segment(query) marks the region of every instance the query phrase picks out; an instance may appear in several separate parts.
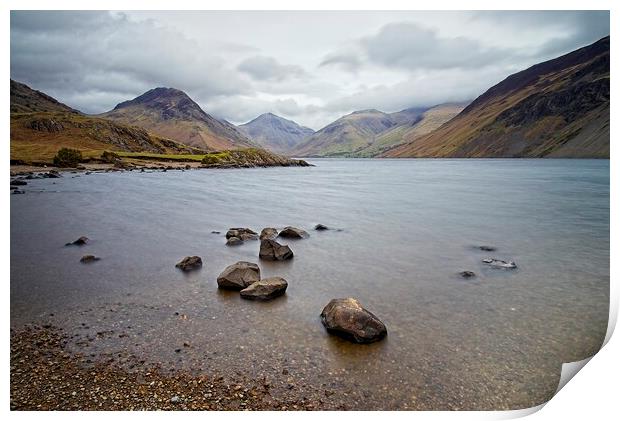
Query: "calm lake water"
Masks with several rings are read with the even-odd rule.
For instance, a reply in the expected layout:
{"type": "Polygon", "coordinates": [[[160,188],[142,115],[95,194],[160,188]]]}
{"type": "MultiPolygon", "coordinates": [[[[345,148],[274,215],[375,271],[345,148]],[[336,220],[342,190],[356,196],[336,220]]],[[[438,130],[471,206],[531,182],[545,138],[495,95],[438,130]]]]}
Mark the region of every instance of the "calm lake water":
{"type": "Polygon", "coordinates": [[[548,401],[558,385],[561,363],[582,359],[595,353],[601,345],[607,328],[609,293],[609,160],[328,160],[316,160],[315,167],[150,172],[103,173],[30,181],[24,195],[11,195],[11,326],[51,320],[71,333],[97,339],[74,345],[79,351],[92,354],[130,352],[168,367],[273,379],[275,393],[286,393],[286,387],[302,388],[310,394],[324,390],[346,396],[357,409],[518,409],[548,401]],[[323,307],[335,297],[355,297],[387,325],[387,340],[369,345],[355,345],[327,334],[318,318],[323,307]],[[290,284],[285,296],[268,303],[243,301],[237,293],[218,291],[215,278],[226,266],[240,260],[258,262],[263,276],[283,276],[290,284]],[[229,227],[282,227],[290,224],[310,231],[309,239],[288,242],[296,256],[289,262],[258,261],[259,242],[250,241],[239,247],[226,247],[224,234],[229,227]],[[174,264],[187,255],[201,255],[204,268],[187,276],[174,268],[174,264]],[[517,262],[517,271],[489,269],[480,260],[488,256],[517,262]],[[83,234],[92,240],[84,247],[63,247],[83,234]],[[89,266],[78,263],[83,254],[95,254],[103,259],[89,266]],[[467,281],[457,275],[462,270],[473,270],[478,276],[467,281]],[[495,245],[497,252],[480,252],[475,245],[495,245]],[[340,230],[312,231],[317,222],[340,230]]]}

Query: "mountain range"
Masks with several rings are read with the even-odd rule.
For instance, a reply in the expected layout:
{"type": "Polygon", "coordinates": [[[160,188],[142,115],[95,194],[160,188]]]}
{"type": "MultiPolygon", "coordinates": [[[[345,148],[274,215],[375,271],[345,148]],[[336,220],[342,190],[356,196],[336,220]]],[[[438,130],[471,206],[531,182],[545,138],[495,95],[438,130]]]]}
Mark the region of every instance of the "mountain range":
{"type": "Polygon", "coordinates": [[[389,114],[375,109],[356,111],[341,117],[316,132],[272,113],[264,114],[238,127],[208,114],[184,92],[173,88],[154,88],[135,98],[120,103],[110,111],[94,116],[87,115],[21,83],[11,80],[11,160],[48,159],[61,147],[72,147],[83,150],[86,155],[108,150],[180,154],[196,154],[215,151],[260,147],[290,156],[313,157],[582,157],[609,158],[610,83],[609,36],[593,44],[511,75],[468,104],[464,103],[410,108],[389,114]]]}

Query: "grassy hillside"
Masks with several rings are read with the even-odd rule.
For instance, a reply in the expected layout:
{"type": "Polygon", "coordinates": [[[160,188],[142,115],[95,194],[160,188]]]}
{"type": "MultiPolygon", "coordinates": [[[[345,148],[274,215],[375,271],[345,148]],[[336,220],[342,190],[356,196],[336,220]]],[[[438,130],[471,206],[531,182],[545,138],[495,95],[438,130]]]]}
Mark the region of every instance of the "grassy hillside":
{"type": "Polygon", "coordinates": [[[60,112],[79,113],[78,111],[62,103],[40,91],[34,90],[24,84],[18,82],[10,79],[10,113],[46,112],[60,112]]]}
{"type": "Polygon", "coordinates": [[[205,151],[177,143],[171,140],[152,135],[140,128],[122,125],[104,119],[86,116],[80,114],[52,112],[38,112],[34,113],[11,113],[10,152],[11,160],[18,160],[26,162],[50,162],[59,149],[64,147],[77,149],[82,151],[84,157],[99,157],[103,151],[145,152],[175,154],[187,154],[204,153],[205,151]]]}
{"type": "Polygon", "coordinates": [[[509,77],[485,92],[448,123],[429,134],[411,139],[406,143],[384,153],[387,157],[578,157],[609,158],[609,103],[610,99],[609,46],[609,36],[598,42],[553,60],[539,64],[509,77]]]}

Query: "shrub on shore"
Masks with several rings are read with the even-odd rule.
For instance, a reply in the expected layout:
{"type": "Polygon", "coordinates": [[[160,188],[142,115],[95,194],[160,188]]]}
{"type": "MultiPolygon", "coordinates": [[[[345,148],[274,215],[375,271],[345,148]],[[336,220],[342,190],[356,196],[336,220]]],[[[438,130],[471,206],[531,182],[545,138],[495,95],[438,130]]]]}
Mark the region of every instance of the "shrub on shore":
{"type": "Polygon", "coordinates": [[[61,148],[53,159],[53,164],[58,167],[76,167],[83,159],[81,151],[75,149],[65,148],[61,148]]]}

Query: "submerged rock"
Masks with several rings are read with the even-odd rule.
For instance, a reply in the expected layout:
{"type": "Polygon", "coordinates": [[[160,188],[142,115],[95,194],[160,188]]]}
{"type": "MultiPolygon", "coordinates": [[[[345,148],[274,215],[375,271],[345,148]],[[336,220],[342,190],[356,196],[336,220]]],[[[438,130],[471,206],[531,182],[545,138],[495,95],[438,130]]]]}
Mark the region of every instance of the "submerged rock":
{"type": "Polygon", "coordinates": [[[474,277],[477,275],[474,272],[470,271],[462,271],[461,273],[460,271],[460,276],[467,279],[468,278],[474,277]]]}
{"type": "Polygon", "coordinates": [[[64,244],[67,246],[74,245],[80,246],[85,245],[90,241],[87,237],[83,236],[81,236],[76,240],[72,242],[64,244]]]}
{"type": "Polygon", "coordinates": [[[483,251],[486,251],[491,252],[496,251],[496,247],[486,245],[485,245],[478,246],[478,248],[483,251]]]}
{"type": "Polygon", "coordinates": [[[239,292],[242,298],[253,300],[269,300],[275,298],[284,294],[287,288],[288,284],[286,280],[280,277],[273,277],[269,278],[266,278],[252,284],[239,292]]]}
{"type": "Polygon", "coordinates": [[[487,264],[492,267],[496,268],[513,269],[517,268],[517,267],[516,263],[512,261],[506,262],[507,261],[491,258],[487,258],[482,260],[483,263],[487,264]]]}
{"type": "Polygon", "coordinates": [[[93,255],[84,255],[80,260],[81,263],[91,263],[100,260],[100,258],[93,255]]]}
{"type": "Polygon", "coordinates": [[[15,190],[12,190],[12,194],[25,194],[25,191],[17,189],[13,189],[15,190]]]}
{"type": "Polygon", "coordinates": [[[202,259],[198,256],[187,256],[174,266],[184,271],[188,271],[200,268],[202,267],[202,259]]]}
{"type": "Polygon", "coordinates": [[[243,244],[243,240],[237,237],[231,237],[227,239],[226,245],[228,246],[232,246],[239,245],[243,244]]]}
{"type": "Polygon", "coordinates": [[[28,184],[27,182],[22,180],[16,179],[17,180],[12,180],[10,183],[10,185],[15,186],[24,186],[28,184]]]}
{"type": "Polygon", "coordinates": [[[387,330],[385,326],[374,314],[363,308],[359,301],[353,298],[342,298],[340,299],[332,299],[323,310],[320,316],[323,324],[329,332],[358,343],[368,343],[378,341],[384,338],[387,334],[387,330]]]}
{"type": "Polygon", "coordinates": [[[260,269],[257,264],[243,261],[238,262],[229,266],[217,277],[218,288],[228,289],[241,290],[260,280],[260,269]]]}
{"type": "Polygon", "coordinates": [[[265,239],[261,241],[259,253],[259,258],[264,260],[281,261],[290,259],[294,256],[293,252],[288,245],[283,245],[274,240],[269,239],[265,239]]]}
{"type": "Polygon", "coordinates": [[[277,229],[268,227],[263,229],[260,234],[260,240],[267,239],[275,240],[276,237],[277,239],[278,233],[277,229]]]}
{"type": "Polygon", "coordinates": [[[309,234],[305,231],[301,229],[294,227],[288,226],[283,229],[279,234],[280,237],[287,238],[295,238],[300,239],[309,237],[309,234]]]}
{"type": "Polygon", "coordinates": [[[249,240],[258,240],[258,234],[252,230],[248,228],[230,228],[225,235],[227,239],[231,237],[236,237],[244,241],[249,240]]]}
{"type": "Polygon", "coordinates": [[[318,225],[315,225],[314,229],[319,231],[324,230],[329,230],[329,227],[325,226],[327,225],[320,224],[316,224],[318,225]]]}

